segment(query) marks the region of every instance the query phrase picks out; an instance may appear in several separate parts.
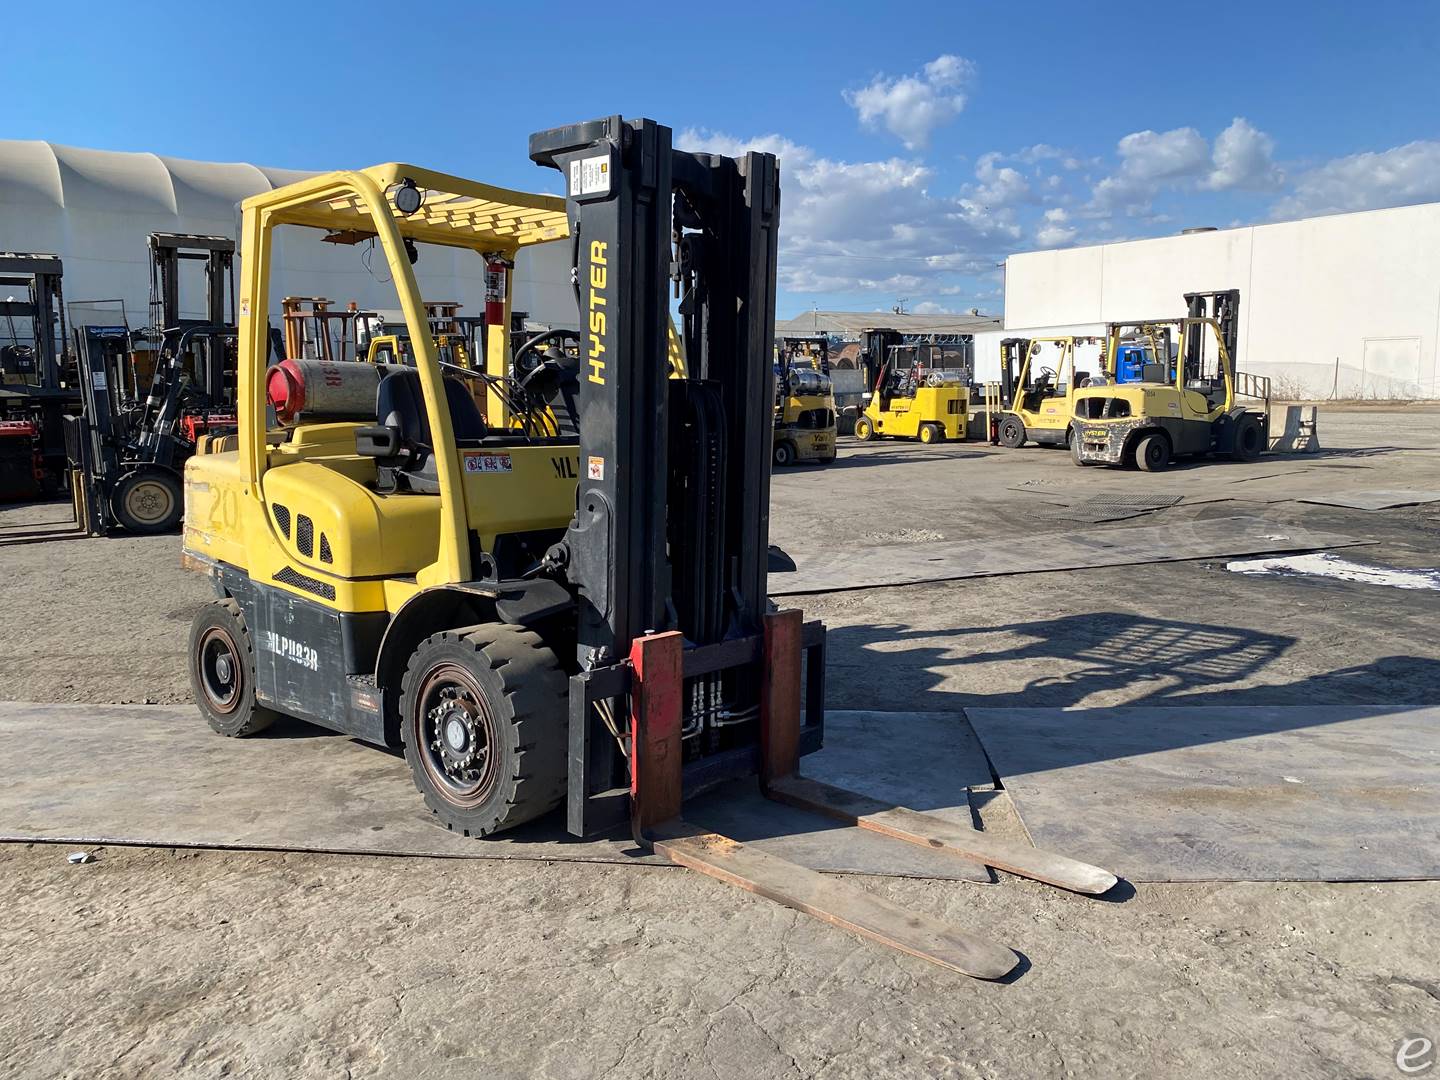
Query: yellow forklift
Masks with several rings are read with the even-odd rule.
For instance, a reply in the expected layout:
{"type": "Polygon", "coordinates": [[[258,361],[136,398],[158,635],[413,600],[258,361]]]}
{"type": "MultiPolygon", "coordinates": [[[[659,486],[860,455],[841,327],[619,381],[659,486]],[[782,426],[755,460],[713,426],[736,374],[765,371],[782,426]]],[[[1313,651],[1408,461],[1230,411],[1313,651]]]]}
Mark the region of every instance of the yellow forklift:
{"type": "Polygon", "coordinates": [[[855,424],[855,437],[863,442],[886,437],[916,439],[925,444],[964,439],[967,433],[970,395],[968,371],[964,368],[945,365],[946,350],[938,344],[907,343],[901,332],[882,328],[863,331],[860,359],[866,378],[866,404],[855,424]]]}
{"type": "Polygon", "coordinates": [[[829,365],[828,339],[824,335],[783,337],[777,346],[776,390],[772,460],[775,467],[785,467],[799,462],[832,463],[836,456],[837,418],[829,365]]]}
{"type": "MultiPolygon", "coordinates": [[[[668,127],[615,116],[531,135],[530,158],[566,178],[566,199],[500,189],[402,163],[322,174],[243,202],[238,449],[195,455],[186,466],[184,561],[210,577],[216,596],[193,621],[188,662],[198,710],[221,735],[258,733],[283,713],[402,752],[416,786],[441,825],[470,836],[489,836],[563,807],[565,827],[583,837],[627,825],[636,844],[678,863],[966,975],[1000,979],[1019,962],[1010,949],[685,821],[682,800],[728,781],[756,777],[764,794],[910,843],[972,859],[1087,894],[1106,892],[1117,880],[1101,869],[800,778],[798,758],[822,746],[826,629],[768,601],[772,362],[779,191],[776,158],[752,152],[739,159],[674,151],[668,127]],[[575,436],[540,436],[511,428],[504,411],[525,401],[503,373],[529,364],[511,352],[509,318],[486,321],[486,373],[442,368],[410,264],[432,246],[514,256],[523,246],[569,239],[582,333],[566,332],[579,349],[539,360],[530,388],[575,380],[575,436]],[[292,375],[273,380],[264,343],[276,230],[299,227],[379,242],[409,329],[414,367],[287,359],[292,375]],[[668,295],[673,265],[678,270],[684,374],[671,363],[668,295]],[[483,416],[464,381],[481,376],[498,398],[496,412],[483,416]],[[267,432],[267,396],[281,425],[267,432]],[[284,397],[296,376],[304,392],[284,397]]],[[[568,408],[558,389],[548,408],[568,408]]]]}
{"type": "Polygon", "coordinates": [[[1083,339],[1067,336],[1047,338],[1005,338],[1000,345],[1001,394],[1005,407],[998,418],[992,439],[1007,448],[1022,448],[1028,441],[1040,446],[1068,446],[1072,427],[1072,400],[1078,385],[1088,380],[1088,373],[1076,371],[1076,343],[1093,343],[1095,339],[1083,339]]]}
{"type": "Polygon", "coordinates": [[[1268,414],[1263,410],[1236,404],[1236,355],[1238,331],[1239,289],[1226,291],[1186,293],[1186,317],[1110,324],[1105,338],[1106,374],[1103,384],[1078,389],[1073,396],[1075,435],[1069,444],[1076,465],[1134,466],[1147,472],[1163,471],[1176,457],[1216,454],[1240,461],[1255,461],[1267,447],[1268,414]],[[1126,349],[1151,361],[1143,364],[1138,382],[1116,382],[1121,353],[1126,349]]]}

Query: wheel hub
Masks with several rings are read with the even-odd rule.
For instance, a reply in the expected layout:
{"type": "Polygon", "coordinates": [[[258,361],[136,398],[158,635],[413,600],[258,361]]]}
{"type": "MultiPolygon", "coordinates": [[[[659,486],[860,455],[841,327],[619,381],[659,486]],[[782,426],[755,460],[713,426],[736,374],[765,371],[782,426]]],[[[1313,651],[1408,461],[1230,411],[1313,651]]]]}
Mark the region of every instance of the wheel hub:
{"type": "Polygon", "coordinates": [[[446,774],[456,780],[465,783],[474,783],[483,771],[489,748],[484,741],[474,703],[466,692],[454,687],[448,687],[441,691],[440,700],[427,714],[432,733],[430,747],[438,756],[446,774]]]}
{"type": "Polygon", "coordinates": [[[225,632],[213,627],[202,638],[199,649],[200,681],[205,694],[211,705],[218,712],[229,713],[238,706],[240,698],[240,670],[235,644],[225,632]]]}

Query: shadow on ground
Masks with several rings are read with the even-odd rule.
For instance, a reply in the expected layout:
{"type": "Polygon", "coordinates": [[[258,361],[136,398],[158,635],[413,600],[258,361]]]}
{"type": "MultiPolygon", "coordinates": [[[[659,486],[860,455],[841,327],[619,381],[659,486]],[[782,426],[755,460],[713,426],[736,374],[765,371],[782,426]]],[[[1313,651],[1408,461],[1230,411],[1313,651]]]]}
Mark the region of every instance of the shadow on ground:
{"type": "MultiPolygon", "coordinates": [[[[883,672],[884,683],[922,690],[916,711],[955,712],[957,708],[1078,707],[1105,691],[1128,691],[1127,707],[1255,706],[1252,725],[1238,734],[1233,725],[1212,735],[1203,723],[1156,732],[1140,752],[1151,752],[1309,726],[1302,711],[1267,712],[1265,706],[1345,705],[1412,706],[1435,700],[1440,686],[1440,660],[1399,654],[1282,683],[1253,684],[1297,642],[1293,637],[1226,626],[1154,618],[1115,612],[1098,612],[996,626],[916,630],[890,625],[841,626],[828,630],[827,651],[831,665],[883,672]],[[952,680],[968,666],[1009,662],[1054,671],[1033,676],[1020,688],[991,693],[967,690],[955,692],[952,680]],[[966,640],[980,635],[1007,635],[1021,641],[1002,649],[964,653],[966,640]],[[945,641],[943,646],[920,644],[915,639],[945,641]]],[[[1070,764],[1110,759],[1104,740],[1079,745],[1070,764]]]]}

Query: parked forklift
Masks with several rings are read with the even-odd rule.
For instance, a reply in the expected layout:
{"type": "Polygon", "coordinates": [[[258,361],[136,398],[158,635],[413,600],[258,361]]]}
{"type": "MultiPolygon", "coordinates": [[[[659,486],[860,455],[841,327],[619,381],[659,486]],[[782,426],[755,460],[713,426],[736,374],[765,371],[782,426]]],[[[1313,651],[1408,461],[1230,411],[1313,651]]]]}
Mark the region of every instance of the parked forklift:
{"type": "Polygon", "coordinates": [[[799,462],[832,463],[836,456],[837,423],[834,393],[830,375],[828,338],[823,335],[782,337],[777,347],[776,382],[772,460],[775,467],[785,467],[799,462]]]}
{"type": "Polygon", "coordinates": [[[1046,338],[1007,338],[1001,341],[1000,371],[1003,408],[991,438],[1006,448],[1022,448],[1028,441],[1040,446],[1068,446],[1072,427],[1072,400],[1077,387],[1088,380],[1088,373],[1076,371],[1076,341],[1093,343],[1094,339],[1078,339],[1069,336],[1046,338]]]}
{"type": "Polygon", "coordinates": [[[1107,373],[1114,373],[1122,346],[1140,346],[1142,355],[1156,358],[1142,371],[1142,381],[1089,386],[1075,392],[1073,398],[1076,432],[1070,443],[1074,463],[1136,466],[1147,473],[1163,470],[1179,456],[1219,454],[1241,461],[1255,461],[1267,446],[1268,411],[1236,403],[1239,290],[1228,291],[1187,293],[1185,318],[1109,324],[1106,343],[1107,373]]]}
{"type": "MultiPolygon", "coordinates": [[[[500,833],[563,805],[566,828],[583,837],[627,824],[636,843],[685,865],[966,974],[999,979],[1019,960],[1011,950],[684,821],[681,800],[727,781],[758,775],[767,793],[936,850],[949,850],[1084,892],[1103,892],[1116,881],[1103,871],[899,808],[868,814],[860,797],[795,777],[797,759],[822,744],[825,628],[767,601],[772,349],[779,197],[776,158],[756,152],[737,158],[673,151],[668,127],[614,117],[533,134],[529,156],[565,177],[566,199],[512,192],[401,163],[316,176],[244,201],[238,450],[193,456],[186,469],[185,563],[209,575],[217,594],[193,623],[188,661],[198,708],[216,732],[236,737],[261,731],[283,713],[403,751],[415,783],[440,824],[473,837],[500,833]],[[514,256],[524,246],[569,239],[580,316],[575,436],[538,437],[514,430],[502,414],[482,415],[461,374],[441,367],[410,262],[432,246],[514,256]],[[414,367],[292,361],[307,384],[305,404],[276,431],[266,431],[266,284],[277,229],[295,226],[377,240],[389,266],[411,339],[414,367]],[[685,373],[675,378],[668,342],[670,267],[677,267],[685,373]]],[[[525,368],[505,318],[487,325],[487,369],[525,368]]]]}
{"type": "Polygon", "coordinates": [[[51,253],[0,252],[0,346],[0,499],[29,499],[61,491],[67,464],[63,418],[79,409],[80,399],[73,366],[66,347],[67,335],[62,260],[51,253]],[[24,290],[22,299],[9,291],[17,285],[24,290]]]}
{"type": "Polygon", "coordinates": [[[942,346],[906,342],[902,332],[883,328],[863,330],[860,359],[866,378],[867,399],[861,415],[855,420],[855,437],[864,442],[886,437],[917,439],[926,444],[966,438],[968,425],[971,373],[967,368],[944,365],[942,346]]]}
{"type": "Polygon", "coordinates": [[[234,242],[227,237],[153,232],[148,238],[151,278],[149,326],[132,334],[120,301],[74,304],[71,318],[83,405],[81,415],[68,418],[66,436],[73,497],[79,523],[90,535],[105,535],[117,526],[137,536],[167,532],[179,525],[183,508],[181,470],[198,442],[234,433],[237,332],[234,320],[234,242]],[[187,262],[203,263],[204,317],[184,316],[181,301],[181,267],[187,262]]]}

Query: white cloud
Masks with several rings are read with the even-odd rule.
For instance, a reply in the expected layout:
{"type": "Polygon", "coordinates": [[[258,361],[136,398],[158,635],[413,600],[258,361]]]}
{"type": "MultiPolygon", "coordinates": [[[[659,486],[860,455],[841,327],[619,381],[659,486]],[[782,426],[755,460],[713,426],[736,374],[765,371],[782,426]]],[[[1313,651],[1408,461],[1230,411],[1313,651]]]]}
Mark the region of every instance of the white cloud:
{"type": "Polygon", "coordinates": [[[1440,141],[1416,141],[1380,152],[1366,152],[1339,158],[1297,176],[1292,194],[1278,201],[1273,208],[1273,217],[1288,218],[1416,204],[1440,199],[1440,141]]]}
{"type": "Polygon", "coordinates": [[[1069,223],[1069,214],[1064,208],[1056,207],[1044,212],[1042,223],[1035,233],[1035,241],[1042,248],[1051,248],[1063,246],[1073,241],[1077,233],[1077,229],[1069,223]]]}
{"type": "Polygon", "coordinates": [[[999,165],[1002,155],[996,151],[981,156],[977,163],[975,174],[980,183],[968,189],[967,194],[976,202],[988,208],[1000,208],[1034,200],[1029,183],[1024,176],[1012,167],[999,165]]]}
{"type": "Polygon", "coordinates": [[[1274,140],[1241,117],[1236,117],[1228,128],[1216,137],[1212,157],[1213,169],[1200,186],[1213,190],[1274,190],[1283,184],[1284,176],[1273,160],[1274,140]]]}
{"type": "MultiPolygon", "coordinates": [[[[780,285],[794,294],[876,292],[888,304],[896,295],[909,295],[919,302],[964,291],[955,278],[988,273],[1019,241],[1024,232],[1006,210],[993,212],[970,198],[938,194],[930,189],[936,178],[933,170],[921,161],[899,157],[863,162],[835,161],[774,135],[744,140],[724,133],[687,129],[676,138],[677,147],[735,155],[750,147],[775,151],[781,159],[782,210],[781,219],[780,285]]],[[[1003,186],[1009,182],[997,168],[990,181],[1003,186]]]]}
{"type": "Polygon", "coordinates": [[[1160,133],[1147,130],[1126,135],[1116,144],[1121,163],[1118,170],[1095,185],[1092,200],[1095,209],[1105,212],[1141,213],[1148,210],[1150,203],[1162,187],[1175,181],[1194,177],[1204,172],[1211,160],[1207,141],[1191,126],[1160,133]]]}
{"type": "Polygon", "coordinates": [[[1181,127],[1161,133],[1149,130],[1128,134],[1116,144],[1121,166],[1094,185],[1090,209],[1097,213],[1149,214],[1153,199],[1164,189],[1182,188],[1218,191],[1235,190],[1259,191],[1274,190],[1283,184],[1285,176],[1273,160],[1274,140],[1243,117],[1237,117],[1215,139],[1213,148],[1195,127],[1181,127]]]}
{"type": "Polygon", "coordinates": [[[861,123],[868,128],[882,127],[901,139],[907,149],[916,150],[926,147],[933,131],[956,118],[964,110],[966,98],[962,90],[974,78],[975,68],[972,61],[946,53],[925,65],[922,72],[893,78],[881,74],[860,90],[844,92],[844,100],[857,111],[861,123]]]}

